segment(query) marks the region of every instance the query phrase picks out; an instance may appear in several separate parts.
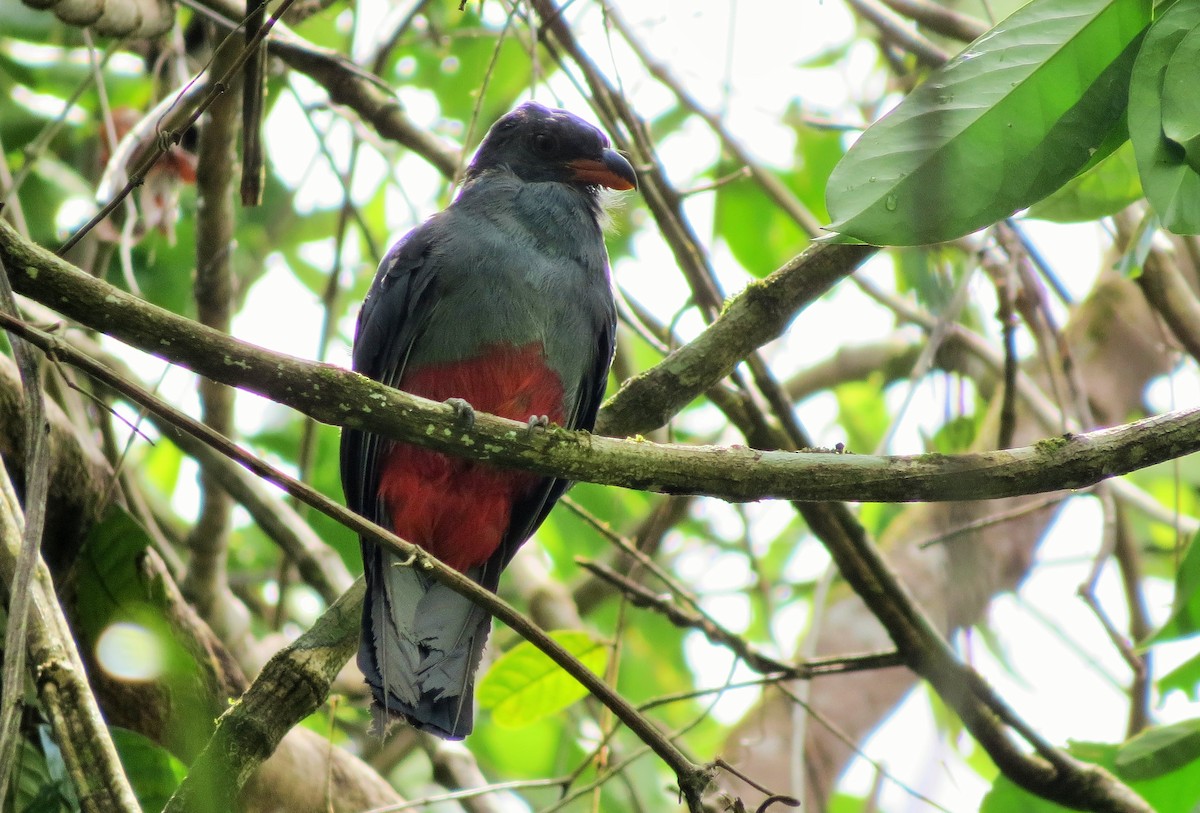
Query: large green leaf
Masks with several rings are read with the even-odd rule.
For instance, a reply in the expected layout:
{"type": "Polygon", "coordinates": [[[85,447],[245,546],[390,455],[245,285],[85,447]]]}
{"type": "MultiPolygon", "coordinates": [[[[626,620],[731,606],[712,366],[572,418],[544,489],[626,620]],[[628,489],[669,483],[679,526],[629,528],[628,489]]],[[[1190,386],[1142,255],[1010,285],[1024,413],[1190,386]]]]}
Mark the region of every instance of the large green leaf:
{"type": "Polygon", "coordinates": [[[168,800],[175,791],[187,772],[186,766],[167,751],[139,733],[127,729],[112,727],[110,732],[121,761],[141,808],[147,813],[162,810],[168,800]]]}
{"type": "MultiPolygon", "coordinates": [[[[713,229],[726,243],[735,257],[747,271],[759,277],[765,276],[803,249],[809,238],[793,218],[776,204],[760,185],[747,176],[717,186],[713,229]]],[[[767,168],[818,218],[826,218],[823,195],[829,175],[843,154],[841,134],[832,130],[818,130],[800,121],[788,121],[796,132],[796,146],[793,166],[788,169],[767,168]]],[[[728,177],[737,165],[722,161],[713,169],[716,178],[728,177]]],[[[788,112],[789,119],[799,119],[799,113],[788,112]]]]}
{"type": "MultiPolygon", "coordinates": [[[[529,642],[522,642],[496,661],[479,684],[478,697],[481,707],[492,711],[493,721],[500,726],[521,727],[560,711],[587,694],[587,690],[570,675],[529,642]]],[[[607,648],[584,631],[560,631],[552,633],[553,638],[597,674],[602,673],[607,662],[607,648]]]]}
{"type": "Polygon", "coordinates": [[[79,808],[72,786],[65,774],[60,753],[42,724],[38,730],[39,738],[46,747],[54,753],[54,757],[48,757],[28,739],[23,739],[18,742],[10,769],[8,799],[5,810],[21,811],[25,813],[68,813],[79,808]],[[49,763],[56,757],[58,765],[53,769],[49,763]]]}
{"type": "Polygon", "coordinates": [[[1200,55],[1200,3],[1177,3],[1152,25],[1134,65],[1129,96],[1129,129],[1144,190],[1164,227],[1177,233],[1200,234],[1200,143],[1196,135],[1200,128],[1200,110],[1195,89],[1197,66],[1200,55]]]}
{"type": "Polygon", "coordinates": [[[1200,758],[1200,719],[1192,719],[1169,725],[1147,729],[1120,746],[1113,761],[1119,776],[1126,781],[1152,779],[1179,769],[1200,758]]]}
{"type": "MultiPolygon", "coordinates": [[[[744,177],[724,184],[717,190],[714,217],[714,229],[724,240],[733,255],[746,270],[759,277],[765,276],[779,266],[783,261],[799,252],[808,241],[808,237],[792,218],[773,201],[754,180],[744,177]]],[[[727,175],[731,165],[721,163],[716,169],[716,175],[727,175]]]]}
{"type": "Polygon", "coordinates": [[[1126,90],[1137,43],[1150,18],[1149,0],[1033,0],[942,67],[861,137],[831,175],[827,193],[833,231],[857,240],[884,245],[912,245],[950,240],[977,230],[1039,200],[1062,185],[1084,167],[1124,113],[1126,90]]]}

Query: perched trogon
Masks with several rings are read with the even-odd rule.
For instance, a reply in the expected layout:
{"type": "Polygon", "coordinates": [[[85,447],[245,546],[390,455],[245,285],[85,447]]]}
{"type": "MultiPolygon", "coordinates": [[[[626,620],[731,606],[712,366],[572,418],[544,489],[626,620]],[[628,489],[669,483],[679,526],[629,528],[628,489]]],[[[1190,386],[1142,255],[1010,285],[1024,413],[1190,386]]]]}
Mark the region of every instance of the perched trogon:
{"type": "MultiPolygon", "coordinates": [[[[568,112],[528,102],[494,123],[467,169],[460,192],[450,206],[405,235],[384,257],[360,311],[353,351],[354,370],[412,394],[524,422],[550,421],[573,430],[593,428],[614,351],[615,309],[602,229],[604,188],[624,191],[636,187],[636,173],[600,130],[568,112]]],[[[494,591],[502,570],[541,523],[568,485],[565,481],[444,455],[353,429],[342,434],[341,459],[343,485],[348,506],[494,591]]],[[[473,729],[473,681],[492,622],[486,611],[367,540],[361,541],[366,590],[358,661],[382,719],[405,718],[414,726],[446,738],[463,738],[473,729]]]]}

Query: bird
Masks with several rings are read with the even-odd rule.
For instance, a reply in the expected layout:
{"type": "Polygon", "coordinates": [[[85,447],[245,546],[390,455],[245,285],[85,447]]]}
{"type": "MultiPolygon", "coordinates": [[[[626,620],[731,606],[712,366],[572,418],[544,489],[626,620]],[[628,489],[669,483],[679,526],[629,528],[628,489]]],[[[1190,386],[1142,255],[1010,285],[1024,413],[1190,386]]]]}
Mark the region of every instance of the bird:
{"type": "MultiPolygon", "coordinates": [[[[382,383],[425,398],[447,402],[470,424],[476,410],[527,423],[531,432],[550,423],[572,429],[592,430],[603,397],[615,347],[616,308],[603,232],[612,192],[636,189],[637,174],[600,129],[570,112],[528,101],[494,122],[474,154],[453,203],[403,236],[382,259],[359,313],[352,352],[352,369],[382,383]]],[[[569,486],[567,481],[446,455],[355,429],[343,429],[340,453],[343,488],[348,506],[494,592],[501,573],[569,486]]],[[[492,622],[488,612],[366,538],[360,539],[366,589],[357,662],[372,692],[376,724],[386,729],[395,719],[445,739],[464,739],[474,728],[474,682],[492,622]]]]}

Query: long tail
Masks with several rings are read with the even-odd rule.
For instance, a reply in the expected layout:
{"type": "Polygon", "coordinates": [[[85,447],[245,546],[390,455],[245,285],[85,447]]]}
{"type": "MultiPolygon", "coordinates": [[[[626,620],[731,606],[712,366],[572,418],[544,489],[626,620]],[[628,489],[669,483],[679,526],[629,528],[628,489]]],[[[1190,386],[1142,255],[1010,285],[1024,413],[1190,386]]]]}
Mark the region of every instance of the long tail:
{"type": "Polygon", "coordinates": [[[366,588],[362,622],[363,628],[357,662],[373,692],[377,722],[382,724],[390,717],[402,716],[416,727],[447,739],[462,739],[472,731],[475,676],[490,629],[490,616],[481,608],[412,567],[399,564],[402,560],[370,543],[362,543],[366,588]]]}

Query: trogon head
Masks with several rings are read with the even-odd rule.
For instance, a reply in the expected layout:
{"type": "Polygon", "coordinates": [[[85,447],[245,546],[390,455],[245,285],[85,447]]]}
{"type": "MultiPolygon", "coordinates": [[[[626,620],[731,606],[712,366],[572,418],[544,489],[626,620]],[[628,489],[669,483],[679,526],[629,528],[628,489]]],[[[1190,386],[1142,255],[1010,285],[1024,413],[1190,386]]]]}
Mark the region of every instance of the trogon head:
{"type": "Polygon", "coordinates": [[[622,190],[637,188],[636,175],[628,160],[610,148],[608,139],[598,128],[564,110],[549,108],[534,102],[527,102],[500,119],[489,130],[466,172],[467,183],[493,169],[505,168],[526,182],[559,182],[622,190]]]}

